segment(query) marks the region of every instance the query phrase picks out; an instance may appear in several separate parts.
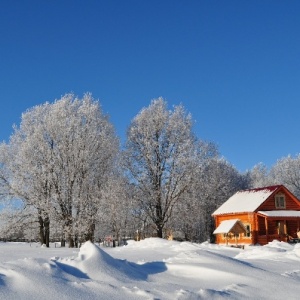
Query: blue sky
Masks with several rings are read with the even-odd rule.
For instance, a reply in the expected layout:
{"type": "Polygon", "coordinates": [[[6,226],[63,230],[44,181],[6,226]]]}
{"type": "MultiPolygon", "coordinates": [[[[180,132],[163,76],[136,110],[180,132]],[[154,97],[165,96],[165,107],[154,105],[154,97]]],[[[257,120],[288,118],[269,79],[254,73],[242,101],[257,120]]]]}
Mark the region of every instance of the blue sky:
{"type": "Polygon", "coordinates": [[[128,0],[124,1],[40,1],[16,1],[2,0],[0,6],[0,140],[8,140],[14,123],[19,124],[21,113],[35,105],[53,101],[69,91],[81,96],[86,92],[91,92],[95,98],[99,99],[104,111],[109,114],[119,136],[124,142],[126,130],[132,118],[154,98],[161,96],[167,100],[170,106],[182,103],[196,121],[195,132],[199,138],[215,142],[223,156],[239,170],[245,171],[261,161],[270,167],[280,158],[289,154],[294,155],[300,152],[299,124],[300,94],[300,1],[259,0],[245,1],[207,1],[157,1],[128,0]]]}

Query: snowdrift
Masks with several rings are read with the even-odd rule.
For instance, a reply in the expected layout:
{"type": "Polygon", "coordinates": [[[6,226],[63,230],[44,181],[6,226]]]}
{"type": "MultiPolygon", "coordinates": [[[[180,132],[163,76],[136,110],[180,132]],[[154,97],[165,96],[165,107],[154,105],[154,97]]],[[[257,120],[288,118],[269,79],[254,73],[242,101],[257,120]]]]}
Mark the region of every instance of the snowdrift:
{"type": "Polygon", "coordinates": [[[147,264],[143,266],[138,264],[129,262],[126,260],[115,259],[97,246],[90,242],[86,242],[81,248],[77,258],[73,259],[62,259],[55,261],[58,266],[65,270],[69,268],[67,266],[73,266],[73,272],[79,272],[83,275],[84,273],[87,278],[109,282],[117,280],[127,282],[131,280],[147,280],[148,275],[152,272],[149,271],[153,265],[156,267],[151,270],[154,272],[162,272],[166,269],[165,264],[161,262],[147,264]]]}
{"type": "Polygon", "coordinates": [[[161,239],[151,238],[139,242],[129,241],[127,246],[115,248],[100,248],[89,242],[85,243],[80,249],[54,248],[42,248],[37,245],[31,247],[24,243],[0,243],[0,299],[102,299],[162,299],[166,300],[185,299],[297,299],[300,293],[300,245],[290,245],[286,243],[275,241],[265,246],[248,246],[245,250],[206,243],[196,244],[185,242],[166,241],[161,239]]]}

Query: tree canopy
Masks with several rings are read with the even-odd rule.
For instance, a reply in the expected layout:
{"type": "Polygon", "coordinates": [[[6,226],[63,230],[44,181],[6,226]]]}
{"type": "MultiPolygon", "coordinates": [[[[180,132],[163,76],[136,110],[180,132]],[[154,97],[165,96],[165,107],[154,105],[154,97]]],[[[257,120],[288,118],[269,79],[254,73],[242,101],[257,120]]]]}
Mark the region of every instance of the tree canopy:
{"type": "Polygon", "coordinates": [[[8,184],[12,195],[21,199],[28,205],[32,206],[37,210],[40,227],[40,234],[45,235],[44,242],[48,244],[47,236],[48,236],[50,218],[61,224],[64,233],[72,246],[75,240],[84,235],[87,239],[93,236],[95,219],[100,206],[101,193],[113,168],[119,146],[113,127],[107,116],[103,114],[98,102],[94,100],[90,94],[86,94],[82,99],[77,98],[72,94],[68,94],[51,104],[47,103],[33,108],[23,114],[20,126],[15,128],[14,132],[10,139],[9,144],[2,144],[2,161],[4,178],[8,184]]]}

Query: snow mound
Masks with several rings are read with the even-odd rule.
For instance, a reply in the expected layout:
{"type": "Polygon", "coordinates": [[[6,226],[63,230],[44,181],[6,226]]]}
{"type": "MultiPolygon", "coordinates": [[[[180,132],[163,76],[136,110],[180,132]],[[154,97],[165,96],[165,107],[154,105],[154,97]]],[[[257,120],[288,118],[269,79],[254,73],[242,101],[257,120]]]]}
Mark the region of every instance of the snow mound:
{"type": "Polygon", "coordinates": [[[146,249],[153,248],[159,248],[168,247],[171,245],[169,244],[177,243],[179,242],[176,242],[170,241],[160,238],[149,238],[142,240],[138,241],[130,240],[127,241],[127,245],[123,247],[130,248],[141,249],[148,248],[146,249]]]}
{"type": "Polygon", "coordinates": [[[60,260],[58,264],[62,264],[67,265],[74,267],[73,273],[76,269],[77,271],[82,273],[82,277],[86,276],[86,278],[94,279],[104,281],[109,281],[113,279],[115,280],[128,281],[128,279],[137,279],[142,278],[146,275],[142,271],[138,269],[138,264],[130,263],[125,260],[116,259],[111,256],[97,246],[89,241],[82,245],[78,254],[77,258],[69,260],[70,259],[64,259],[60,260]]]}
{"type": "Polygon", "coordinates": [[[270,241],[267,245],[261,246],[250,246],[245,249],[245,251],[241,252],[237,255],[236,256],[237,259],[264,259],[268,258],[273,259],[277,257],[289,256],[293,255],[295,257],[299,256],[300,259],[300,246],[296,245],[296,246],[289,244],[285,242],[282,242],[275,240],[271,242],[270,241]]]}
{"type": "Polygon", "coordinates": [[[194,250],[199,249],[199,244],[195,244],[188,242],[171,241],[160,238],[146,238],[146,239],[138,241],[139,242],[132,240],[127,241],[127,245],[123,247],[135,249],[141,249],[158,250],[165,249],[165,250],[178,252],[194,250]]]}

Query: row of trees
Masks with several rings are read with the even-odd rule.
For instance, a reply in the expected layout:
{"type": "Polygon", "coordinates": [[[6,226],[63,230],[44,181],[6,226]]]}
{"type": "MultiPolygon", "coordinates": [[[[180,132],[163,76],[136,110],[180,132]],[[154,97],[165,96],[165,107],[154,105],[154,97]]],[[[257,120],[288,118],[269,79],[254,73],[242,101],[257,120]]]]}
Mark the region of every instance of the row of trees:
{"type": "Polygon", "coordinates": [[[277,183],[286,184],[295,195],[300,195],[299,157],[294,158],[288,157],[281,160],[269,171],[261,163],[245,174],[239,173],[231,164],[221,158],[215,145],[201,140],[194,135],[192,118],[181,105],[169,110],[165,101],[161,98],[153,100],[147,108],[142,109],[132,121],[128,129],[126,143],[122,150],[112,124],[107,115],[103,114],[99,103],[88,93],[81,100],[70,93],[53,103],[47,103],[32,108],[24,113],[19,127],[15,127],[9,142],[0,144],[0,195],[5,207],[1,209],[0,224],[0,236],[5,237],[16,235],[32,238],[38,234],[41,242],[49,246],[50,238],[67,241],[71,248],[86,240],[93,240],[112,233],[116,239],[136,234],[155,231],[158,237],[163,237],[168,228],[181,233],[186,240],[201,241],[210,238],[214,226],[211,214],[215,209],[237,190],[277,183]]]}

